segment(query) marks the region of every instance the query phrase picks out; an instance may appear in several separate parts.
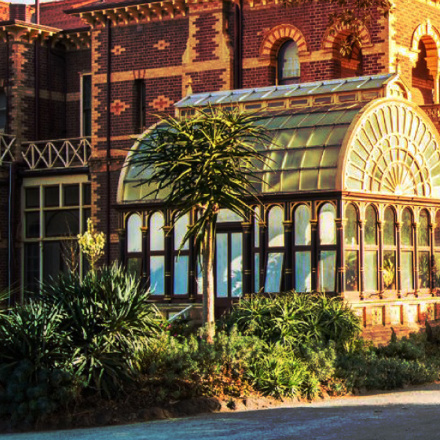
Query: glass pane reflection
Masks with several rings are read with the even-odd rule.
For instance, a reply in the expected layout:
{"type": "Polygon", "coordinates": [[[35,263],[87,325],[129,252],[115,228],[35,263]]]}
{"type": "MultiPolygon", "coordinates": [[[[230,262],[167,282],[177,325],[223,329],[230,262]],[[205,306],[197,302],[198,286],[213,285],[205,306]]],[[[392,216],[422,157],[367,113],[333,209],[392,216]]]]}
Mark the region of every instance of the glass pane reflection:
{"type": "Polygon", "coordinates": [[[308,250],[303,252],[296,252],[295,257],[295,290],[298,292],[311,292],[311,254],[308,250]]]}
{"type": "Polygon", "coordinates": [[[141,231],[142,221],[140,216],[136,214],[130,216],[127,222],[127,252],[131,253],[134,252],[142,252],[142,233],[141,231]]]}
{"type": "Polygon", "coordinates": [[[218,233],[216,239],[216,281],[217,297],[227,297],[228,293],[228,238],[227,234],[222,233],[218,233]]]}
{"type": "Polygon", "coordinates": [[[336,257],[336,251],[321,251],[319,257],[319,271],[320,275],[319,279],[320,289],[323,292],[335,292],[335,279],[336,257]]]}
{"type": "Polygon", "coordinates": [[[284,218],[283,211],[281,207],[276,206],[271,209],[269,213],[268,228],[268,233],[269,247],[273,247],[284,246],[284,241],[283,218],[284,218]]]}
{"type": "Polygon", "coordinates": [[[294,225],[295,237],[295,245],[311,245],[311,236],[310,213],[310,209],[304,205],[300,205],[295,211],[294,225]]]}
{"type": "Polygon", "coordinates": [[[152,291],[152,294],[157,295],[164,295],[164,285],[165,271],[164,256],[150,256],[150,287],[152,291]]]}
{"type": "Polygon", "coordinates": [[[242,233],[232,233],[231,236],[231,275],[231,296],[236,297],[242,294],[242,233]]]}
{"type": "Polygon", "coordinates": [[[335,209],[333,205],[329,203],[325,203],[320,210],[319,217],[319,229],[320,243],[323,245],[332,244],[336,244],[336,234],[335,213],[335,209]]]}
{"type": "Polygon", "coordinates": [[[401,272],[402,282],[402,291],[413,291],[413,257],[412,252],[402,252],[401,272]]]}
{"type": "Polygon", "coordinates": [[[377,291],[377,273],[378,275],[377,266],[377,251],[365,251],[365,289],[368,291],[377,291]]]}
{"type": "Polygon", "coordinates": [[[358,251],[347,251],[345,254],[346,279],[346,291],[358,291],[359,287],[358,286],[358,251]]]}
{"type": "Polygon", "coordinates": [[[265,288],[265,292],[280,292],[281,288],[281,279],[284,253],[269,253],[266,271],[265,288]]]}
{"type": "Polygon", "coordinates": [[[150,249],[153,251],[157,251],[164,250],[164,233],[163,229],[164,223],[164,218],[162,213],[156,212],[151,216],[150,223],[150,249]]]}
{"type": "Polygon", "coordinates": [[[174,295],[183,295],[188,294],[188,265],[189,257],[181,255],[175,257],[174,262],[174,295]]]}

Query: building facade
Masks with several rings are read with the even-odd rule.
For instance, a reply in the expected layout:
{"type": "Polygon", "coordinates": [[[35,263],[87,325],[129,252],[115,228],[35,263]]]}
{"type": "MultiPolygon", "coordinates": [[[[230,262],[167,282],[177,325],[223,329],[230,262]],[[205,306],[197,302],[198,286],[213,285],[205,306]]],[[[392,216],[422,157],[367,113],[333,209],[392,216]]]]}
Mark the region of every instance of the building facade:
{"type": "Polygon", "coordinates": [[[103,264],[120,259],[154,289],[152,297],[169,313],[199,304],[197,253],[191,242],[178,254],[178,241],[191,216],[172,229],[173,213],[162,209],[159,202],[142,198],[142,187],[136,186],[136,171],[125,165],[129,149],[139,147],[135,141],[157,120],[156,114],[177,114],[187,117],[196,105],[236,106],[261,113],[261,118],[277,140],[267,153],[276,165],[274,170],[261,169],[268,186],[261,188],[260,218],[239,219],[224,211],[219,218],[216,270],[216,302],[219,313],[241,295],[258,291],[275,292],[283,289],[320,290],[344,296],[361,316],[366,335],[387,339],[391,328],[403,333],[440,318],[440,138],[437,130],[440,125],[440,6],[436,0],[395,0],[393,12],[387,17],[375,10],[371,23],[361,28],[359,41],[346,56],[339,49],[351,36],[350,28],[329,25],[329,17],[338,7],[325,1],[287,7],[277,0],[198,1],[66,0],[43,3],[38,15],[32,6],[0,2],[0,201],[0,287],[19,285],[22,290],[38,288],[38,282],[65,270],[86,271],[85,262],[77,256],[75,235],[85,230],[87,217],[108,237],[103,264]]]}

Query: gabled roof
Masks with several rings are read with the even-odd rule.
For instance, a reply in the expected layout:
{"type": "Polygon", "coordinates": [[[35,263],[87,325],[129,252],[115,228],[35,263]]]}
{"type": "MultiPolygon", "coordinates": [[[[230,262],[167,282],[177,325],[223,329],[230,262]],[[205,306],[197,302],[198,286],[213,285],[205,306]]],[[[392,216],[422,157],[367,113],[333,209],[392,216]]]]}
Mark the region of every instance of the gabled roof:
{"type": "Polygon", "coordinates": [[[85,24],[80,18],[67,13],[70,9],[78,7],[83,7],[92,3],[96,3],[96,0],[64,0],[62,1],[55,1],[43,3],[40,4],[40,23],[43,25],[55,27],[64,30],[70,30],[84,28],[85,24]]]}

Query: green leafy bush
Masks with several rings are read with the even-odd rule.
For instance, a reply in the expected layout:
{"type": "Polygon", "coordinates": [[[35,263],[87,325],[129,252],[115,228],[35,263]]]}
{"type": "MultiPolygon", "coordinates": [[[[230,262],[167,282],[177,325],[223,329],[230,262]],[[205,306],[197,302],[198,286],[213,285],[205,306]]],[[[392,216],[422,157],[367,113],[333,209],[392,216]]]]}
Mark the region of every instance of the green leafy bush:
{"type": "Polygon", "coordinates": [[[226,322],[227,326],[236,325],[243,334],[256,336],[269,343],[280,343],[288,345],[295,349],[303,347],[326,344],[330,341],[334,341],[339,346],[347,346],[353,343],[360,335],[360,327],[359,320],[350,307],[340,297],[328,298],[322,294],[307,294],[292,292],[287,292],[269,296],[258,294],[248,299],[244,299],[234,306],[226,322]]]}
{"type": "Polygon", "coordinates": [[[87,388],[109,397],[120,391],[123,387],[134,379],[137,368],[135,364],[140,349],[160,331],[159,325],[162,320],[154,305],[148,303],[149,292],[142,288],[138,280],[117,265],[89,272],[82,281],[75,275],[60,277],[57,283],[48,283],[43,286],[39,299],[48,309],[58,310],[60,317],[59,329],[63,336],[64,350],[68,352],[66,359],[71,364],[76,375],[80,376],[87,388]]]}

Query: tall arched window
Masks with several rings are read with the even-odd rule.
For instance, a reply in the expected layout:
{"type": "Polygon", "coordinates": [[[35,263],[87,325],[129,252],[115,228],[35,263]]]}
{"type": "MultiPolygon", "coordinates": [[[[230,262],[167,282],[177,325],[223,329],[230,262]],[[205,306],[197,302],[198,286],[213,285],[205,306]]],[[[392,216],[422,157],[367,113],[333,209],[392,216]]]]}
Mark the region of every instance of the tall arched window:
{"type": "Polygon", "coordinates": [[[354,205],[350,204],[346,207],[345,216],[346,220],[345,225],[345,267],[346,271],[345,276],[346,291],[359,291],[359,251],[358,216],[358,212],[354,205]]]}
{"type": "Polygon", "coordinates": [[[387,207],[384,214],[383,237],[383,244],[384,248],[383,253],[383,281],[385,290],[396,290],[396,250],[397,252],[396,243],[396,223],[395,212],[391,207],[387,207]]]}
{"type": "Polygon", "coordinates": [[[163,228],[165,223],[163,214],[159,212],[155,212],[150,218],[149,227],[150,249],[150,258],[149,271],[150,287],[154,295],[165,295],[165,240],[163,228]]]}
{"type": "Polygon", "coordinates": [[[189,287],[189,279],[188,275],[189,271],[189,242],[187,241],[182,245],[184,237],[188,230],[189,220],[189,214],[187,214],[175,222],[174,229],[174,287],[173,289],[174,295],[187,295],[189,287]]]}
{"type": "Polygon", "coordinates": [[[311,227],[310,222],[311,216],[309,207],[305,205],[300,205],[295,209],[294,216],[294,255],[295,290],[298,292],[307,292],[311,291],[311,227]]]}
{"type": "Polygon", "coordinates": [[[280,292],[281,288],[283,262],[284,258],[284,230],[283,223],[284,217],[283,208],[276,206],[271,208],[268,214],[268,233],[267,257],[265,279],[265,292],[280,292]]]}
{"type": "Polygon", "coordinates": [[[298,46],[296,42],[292,40],[289,40],[282,44],[279,50],[277,60],[277,68],[278,70],[277,75],[278,83],[279,85],[294,84],[300,82],[300,64],[298,50],[298,46]]]}
{"type": "Polygon", "coordinates": [[[142,221],[141,216],[137,214],[133,214],[128,218],[126,227],[127,239],[127,267],[128,271],[134,273],[139,276],[141,275],[142,253],[142,231],[141,233],[142,221]]]}
{"type": "Polygon", "coordinates": [[[413,217],[409,208],[405,208],[402,214],[401,239],[401,268],[402,290],[403,292],[414,291],[413,256],[413,217]]]}
{"type": "Polygon", "coordinates": [[[377,279],[378,273],[378,245],[377,222],[377,213],[373,206],[369,205],[366,210],[364,234],[364,240],[365,252],[364,257],[365,261],[364,265],[365,269],[365,291],[378,291],[378,285],[377,279]]]}
{"type": "Polygon", "coordinates": [[[429,219],[429,214],[426,210],[422,210],[419,215],[418,238],[417,242],[418,244],[418,264],[419,286],[420,289],[430,289],[430,254],[429,219]]]}
{"type": "Polygon", "coordinates": [[[325,203],[321,208],[319,212],[319,264],[318,268],[319,270],[318,289],[323,292],[335,292],[336,288],[335,280],[336,262],[336,225],[335,220],[336,216],[335,207],[330,203],[325,203]]]}

